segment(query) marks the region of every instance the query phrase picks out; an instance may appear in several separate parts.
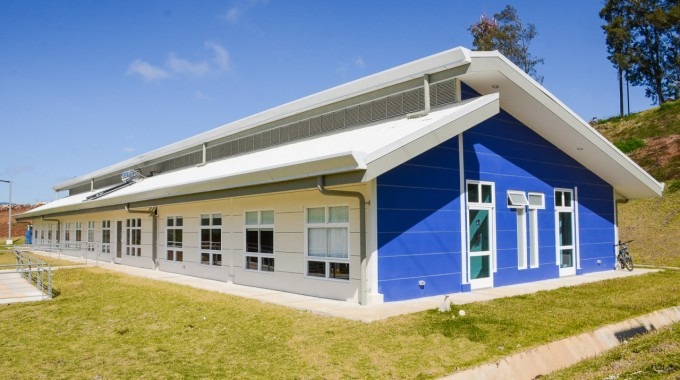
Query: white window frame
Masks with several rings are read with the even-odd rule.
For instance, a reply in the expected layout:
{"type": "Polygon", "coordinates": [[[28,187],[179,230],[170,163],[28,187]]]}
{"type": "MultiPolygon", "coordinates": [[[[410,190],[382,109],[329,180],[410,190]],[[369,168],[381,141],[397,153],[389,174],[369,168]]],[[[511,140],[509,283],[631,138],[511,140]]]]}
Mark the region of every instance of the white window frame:
{"type": "Polygon", "coordinates": [[[529,212],[529,241],[530,245],[529,254],[529,264],[531,268],[535,268],[539,267],[539,233],[538,214],[538,210],[545,209],[545,194],[537,192],[529,192],[528,195],[529,204],[528,208],[529,212]],[[541,203],[532,203],[532,197],[540,197],[541,203]]]}
{"type": "Polygon", "coordinates": [[[526,208],[529,204],[527,197],[523,191],[509,190],[507,192],[507,208],[515,209],[516,213],[517,237],[517,251],[518,269],[520,270],[527,269],[527,238],[526,223],[526,208]]]}
{"type": "Polygon", "coordinates": [[[82,222],[75,222],[75,234],[76,248],[79,249],[81,248],[82,236],[82,222]]]}
{"type": "Polygon", "coordinates": [[[102,230],[102,239],[101,252],[104,253],[110,253],[111,251],[111,221],[109,220],[104,220],[101,222],[102,230]],[[108,239],[106,238],[104,237],[108,237],[108,239]]]}
{"type": "Polygon", "coordinates": [[[244,269],[249,271],[267,273],[271,273],[275,272],[275,210],[249,210],[244,212],[244,239],[243,243],[244,261],[244,269]],[[272,235],[272,252],[263,252],[261,245],[261,233],[264,231],[271,231],[272,235]],[[254,251],[249,249],[248,242],[248,232],[257,232],[258,249],[254,251]],[[262,213],[272,213],[272,218],[271,223],[263,222],[262,213]],[[253,223],[248,223],[248,214],[256,214],[256,221],[253,223]],[[248,262],[254,258],[256,268],[250,268],[248,262]]]}
{"type": "Polygon", "coordinates": [[[496,183],[491,181],[471,180],[465,180],[465,193],[466,209],[465,216],[466,224],[470,224],[469,217],[471,210],[487,210],[489,214],[489,227],[490,231],[489,242],[489,278],[472,279],[470,266],[471,258],[475,256],[480,256],[480,254],[470,250],[470,231],[468,225],[466,228],[467,239],[465,243],[468,254],[467,261],[467,271],[468,281],[471,285],[472,289],[492,287],[493,283],[494,274],[497,270],[496,246],[497,242],[496,236],[497,232],[496,227],[496,183]],[[488,203],[482,199],[483,193],[483,186],[490,186],[491,195],[491,199],[488,203]],[[470,188],[471,185],[475,185],[478,199],[476,201],[471,199],[470,188]]]}
{"type": "Polygon", "coordinates": [[[183,229],[184,223],[183,216],[166,216],[166,232],[165,236],[166,244],[166,260],[170,261],[183,262],[183,229]],[[176,241],[178,230],[182,238],[180,242],[176,241]],[[173,230],[173,240],[170,240],[170,230],[173,230]],[[172,221],[172,224],[169,222],[172,221]]]}
{"type": "Polygon", "coordinates": [[[142,218],[130,218],[126,219],[125,230],[125,236],[126,238],[124,242],[125,248],[125,256],[134,256],[141,257],[141,244],[142,222],[142,218]]]}
{"type": "Polygon", "coordinates": [[[577,266],[577,255],[576,248],[577,234],[576,217],[575,215],[576,209],[575,190],[567,188],[554,188],[555,222],[555,234],[556,264],[560,269],[560,275],[567,275],[574,274],[577,266]],[[562,246],[559,237],[559,216],[560,212],[567,212],[571,213],[571,245],[562,246]],[[573,265],[570,267],[562,268],[560,264],[561,260],[561,249],[571,249],[573,265]],[[570,206],[565,206],[563,200],[560,200],[562,204],[558,206],[557,201],[558,193],[570,193],[570,206]]]}
{"type": "Polygon", "coordinates": [[[95,250],[95,244],[94,240],[95,232],[95,222],[93,221],[88,221],[87,224],[87,239],[86,250],[90,252],[94,252],[95,250]]]}
{"type": "Polygon", "coordinates": [[[304,238],[305,244],[305,265],[304,272],[306,278],[342,282],[347,282],[351,279],[350,250],[351,252],[350,241],[350,214],[351,210],[349,206],[345,204],[337,205],[309,206],[304,210],[305,234],[304,238]],[[347,257],[315,256],[310,256],[309,251],[309,247],[310,229],[333,229],[336,228],[345,228],[347,231],[346,237],[347,257]],[[329,222],[330,213],[329,208],[343,207],[347,209],[347,222],[329,222]],[[324,208],[324,223],[309,223],[308,212],[312,209],[319,209],[324,208]],[[310,262],[318,262],[324,264],[325,271],[324,276],[312,275],[309,274],[309,268],[310,262]],[[347,266],[347,278],[340,278],[332,276],[332,272],[335,265],[347,266]]]}
{"type": "Polygon", "coordinates": [[[507,207],[510,208],[523,209],[530,204],[524,192],[523,191],[509,190],[507,192],[507,207]]]}
{"type": "Polygon", "coordinates": [[[199,238],[200,256],[199,258],[201,265],[212,266],[222,266],[222,236],[223,217],[221,213],[208,213],[204,214],[201,214],[199,218],[199,225],[200,229],[199,238]],[[219,229],[220,243],[219,241],[219,246],[214,245],[217,243],[212,242],[213,230],[219,229]],[[203,239],[202,241],[203,230],[210,230],[209,234],[210,240],[208,241],[209,247],[205,247],[203,239]],[[206,216],[209,220],[209,225],[203,225],[202,222],[206,216]],[[216,217],[219,217],[220,221],[219,225],[213,223],[216,217]],[[204,255],[207,255],[208,260],[203,260],[204,255]]]}
{"type": "Polygon", "coordinates": [[[68,223],[68,222],[64,224],[64,244],[66,248],[70,248],[71,244],[70,242],[71,240],[71,227],[72,223],[68,223]]]}

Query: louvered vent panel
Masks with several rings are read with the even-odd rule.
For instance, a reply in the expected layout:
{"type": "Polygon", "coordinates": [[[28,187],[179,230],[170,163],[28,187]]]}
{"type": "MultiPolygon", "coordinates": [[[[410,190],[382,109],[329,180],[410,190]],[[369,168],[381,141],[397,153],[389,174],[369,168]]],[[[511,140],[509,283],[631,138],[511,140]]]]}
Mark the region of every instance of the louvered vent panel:
{"type": "Polygon", "coordinates": [[[371,116],[371,103],[367,103],[359,105],[359,125],[367,124],[371,122],[372,121],[371,116]]]}
{"type": "Polygon", "coordinates": [[[310,120],[308,119],[306,120],[300,121],[298,124],[299,138],[302,139],[306,138],[310,136],[310,128],[309,123],[310,125],[310,120]]]}
{"type": "Polygon", "coordinates": [[[264,148],[272,146],[272,132],[273,131],[269,130],[261,133],[262,137],[262,147],[264,148]]]}
{"type": "Polygon", "coordinates": [[[440,106],[456,102],[456,90],[455,81],[451,80],[449,81],[441,82],[431,86],[431,98],[432,106],[440,106]],[[437,95],[433,100],[433,93],[437,95]]]}
{"type": "Polygon", "coordinates": [[[407,92],[403,93],[403,109],[404,113],[412,113],[421,110],[420,106],[419,93],[417,90],[412,90],[407,92]]]}
{"type": "Polygon", "coordinates": [[[398,94],[388,97],[387,100],[386,111],[386,115],[388,118],[396,116],[403,114],[402,107],[402,102],[403,94],[398,94]]]}
{"type": "Polygon", "coordinates": [[[350,107],[346,109],[345,116],[346,126],[348,127],[355,126],[359,124],[358,116],[359,110],[359,106],[354,106],[356,107],[350,107]]]}
{"type": "Polygon", "coordinates": [[[344,110],[340,110],[333,113],[333,129],[336,130],[340,130],[345,128],[345,115],[344,110]]]}
{"type": "Polygon", "coordinates": [[[333,126],[333,119],[332,114],[326,114],[322,115],[322,126],[321,133],[323,134],[327,133],[331,131],[333,126]]]}
{"type": "Polygon", "coordinates": [[[379,99],[372,102],[372,121],[374,121],[381,120],[386,118],[386,99],[379,99]]]}
{"type": "Polygon", "coordinates": [[[322,130],[322,120],[321,116],[318,116],[311,119],[310,120],[310,134],[311,136],[315,136],[320,134],[322,130]]]}

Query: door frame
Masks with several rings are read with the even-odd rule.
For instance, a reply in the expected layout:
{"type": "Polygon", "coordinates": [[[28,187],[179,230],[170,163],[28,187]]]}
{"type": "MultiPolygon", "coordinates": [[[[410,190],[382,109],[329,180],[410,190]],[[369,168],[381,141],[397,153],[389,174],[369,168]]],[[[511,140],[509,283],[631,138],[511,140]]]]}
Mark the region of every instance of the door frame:
{"type": "Polygon", "coordinates": [[[467,269],[467,278],[471,289],[489,288],[493,287],[494,277],[494,273],[496,270],[496,231],[495,208],[495,182],[472,180],[467,180],[465,190],[466,210],[465,208],[466,231],[466,235],[467,269]],[[483,251],[473,252],[470,246],[471,239],[470,218],[470,210],[480,210],[488,212],[489,246],[487,251],[483,251]],[[471,258],[480,256],[489,256],[489,276],[481,279],[471,279],[471,258]],[[491,202],[482,202],[478,197],[478,202],[471,199],[469,191],[470,185],[476,185],[478,195],[481,199],[482,193],[481,188],[483,184],[491,187],[491,202]]]}
{"type": "Polygon", "coordinates": [[[578,235],[576,219],[576,207],[575,190],[566,188],[554,188],[555,218],[555,236],[556,264],[559,269],[559,273],[560,277],[565,276],[571,276],[576,274],[576,269],[578,265],[577,242],[577,235],[578,235]],[[560,213],[564,213],[566,212],[570,213],[571,233],[571,245],[561,245],[560,232],[560,213]],[[562,251],[566,249],[571,249],[572,263],[571,267],[562,267],[561,263],[562,255],[562,251]],[[569,206],[564,206],[564,199],[560,199],[561,205],[558,206],[558,191],[561,194],[566,193],[570,193],[570,199],[569,206]]]}

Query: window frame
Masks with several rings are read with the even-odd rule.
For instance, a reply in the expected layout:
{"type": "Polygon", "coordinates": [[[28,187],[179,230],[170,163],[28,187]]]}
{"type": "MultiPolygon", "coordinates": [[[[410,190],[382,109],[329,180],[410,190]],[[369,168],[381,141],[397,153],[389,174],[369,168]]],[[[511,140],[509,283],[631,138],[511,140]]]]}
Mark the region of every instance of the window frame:
{"type": "Polygon", "coordinates": [[[166,241],[166,260],[168,261],[183,262],[183,233],[184,219],[182,215],[166,216],[166,229],[165,233],[166,241]],[[180,242],[177,241],[178,233],[180,234],[180,242]],[[170,231],[172,231],[172,241],[170,235],[170,231]],[[169,222],[172,221],[172,224],[169,222]]]}
{"type": "Polygon", "coordinates": [[[243,268],[248,271],[264,273],[271,273],[275,272],[275,214],[275,210],[265,209],[263,210],[248,210],[243,212],[244,224],[244,240],[243,247],[244,257],[243,268]],[[271,252],[263,252],[262,247],[262,231],[271,232],[272,247],[271,252]],[[249,250],[248,231],[257,231],[257,239],[258,251],[253,251],[249,250]],[[272,223],[263,223],[262,212],[272,212],[272,223]],[[257,213],[257,220],[255,224],[248,224],[248,213],[257,213]],[[256,259],[257,268],[249,268],[249,259],[256,259]],[[265,266],[264,261],[272,263],[265,266]]]}
{"type": "Polygon", "coordinates": [[[350,227],[351,219],[350,214],[351,210],[348,204],[333,204],[335,205],[311,206],[305,207],[304,214],[304,244],[305,261],[304,274],[305,278],[341,282],[349,282],[351,279],[351,245],[350,227]],[[345,242],[346,246],[346,257],[334,257],[328,255],[328,243],[326,238],[326,256],[311,256],[309,252],[310,240],[310,229],[324,229],[327,235],[329,229],[346,228],[345,242]],[[347,222],[330,222],[330,209],[341,207],[346,208],[347,212],[347,222]],[[324,212],[324,223],[309,222],[309,210],[316,209],[323,208],[324,212]],[[324,275],[310,275],[309,267],[312,262],[317,263],[322,263],[324,267],[324,275]],[[346,278],[343,277],[331,276],[332,273],[338,270],[342,270],[346,265],[346,278]]]}
{"type": "Polygon", "coordinates": [[[101,229],[102,242],[101,249],[102,253],[111,253],[111,220],[101,220],[102,231],[101,229]]]}
{"type": "Polygon", "coordinates": [[[94,252],[95,250],[95,243],[94,239],[95,233],[95,222],[93,221],[88,221],[87,224],[87,233],[86,240],[87,238],[86,250],[90,252],[94,252]]]}
{"type": "Polygon", "coordinates": [[[125,233],[125,239],[124,243],[125,247],[125,256],[132,256],[141,257],[141,249],[142,219],[140,218],[126,218],[125,233]]]}
{"type": "Polygon", "coordinates": [[[542,210],[545,209],[545,194],[538,192],[529,192],[527,197],[529,201],[528,211],[529,227],[529,264],[530,268],[538,268],[540,265],[539,259],[540,259],[539,233],[538,214],[538,210],[542,210]],[[540,204],[532,204],[531,200],[533,196],[538,196],[542,199],[540,204]]]}
{"type": "Polygon", "coordinates": [[[222,237],[223,215],[220,213],[207,213],[205,214],[200,214],[199,219],[199,237],[198,235],[200,249],[199,254],[200,264],[207,266],[222,266],[222,237]],[[219,230],[218,235],[220,237],[219,246],[216,250],[214,247],[216,243],[212,241],[213,234],[213,230],[219,230]],[[210,248],[204,248],[203,234],[203,230],[209,230],[208,235],[210,239],[208,242],[210,248]],[[207,225],[203,225],[204,216],[208,216],[209,224],[207,225]],[[220,221],[219,225],[214,224],[215,216],[219,216],[220,221]],[[207,255],[208,260],[204,260],[205,255],[207,255]]]}

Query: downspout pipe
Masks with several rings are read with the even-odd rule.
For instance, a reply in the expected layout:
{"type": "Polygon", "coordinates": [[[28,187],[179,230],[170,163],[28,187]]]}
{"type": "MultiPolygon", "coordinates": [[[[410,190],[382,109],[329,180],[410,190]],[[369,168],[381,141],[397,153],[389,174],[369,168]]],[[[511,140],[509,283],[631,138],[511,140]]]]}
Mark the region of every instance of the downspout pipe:
{"type": "Polygon", "coordinates": [[[158,228],[157,207],[152,207],[147,210],[132,210],[129,208],[129,204],[125,204],[124,208],[127,213],[145,214],[151,216],[152,220],[152,259],[154,270],[158,270],[157,253],[157,234],[158,228]]]}
{"type": "Polygon", "coordinates": [[[60,230],[61,232],[60,225],[60,220],[58,219],[45,218],[45,216],[42,216],[41,219],[42,221],[46,221],[48,222],[52,221],[57,222],[56,241],[57,239],[57,248],[59,248],[60,240],[60,230]]]}
{"type": "Polygon", "coordinates": [[[317,188],[321,194],[329,196],[350,197],[357,198],[359,202],[360,216],[360,271],[359,294],[359,302],[362,306],[367,304],[367,291],[366,287],[367,277],[367,259],[366,236],[366,205],[367,203],[364,196],[361,192],[351,191],[330,190],[325,188],[325,177],[321,175],[317,177],[317,188]]]}

